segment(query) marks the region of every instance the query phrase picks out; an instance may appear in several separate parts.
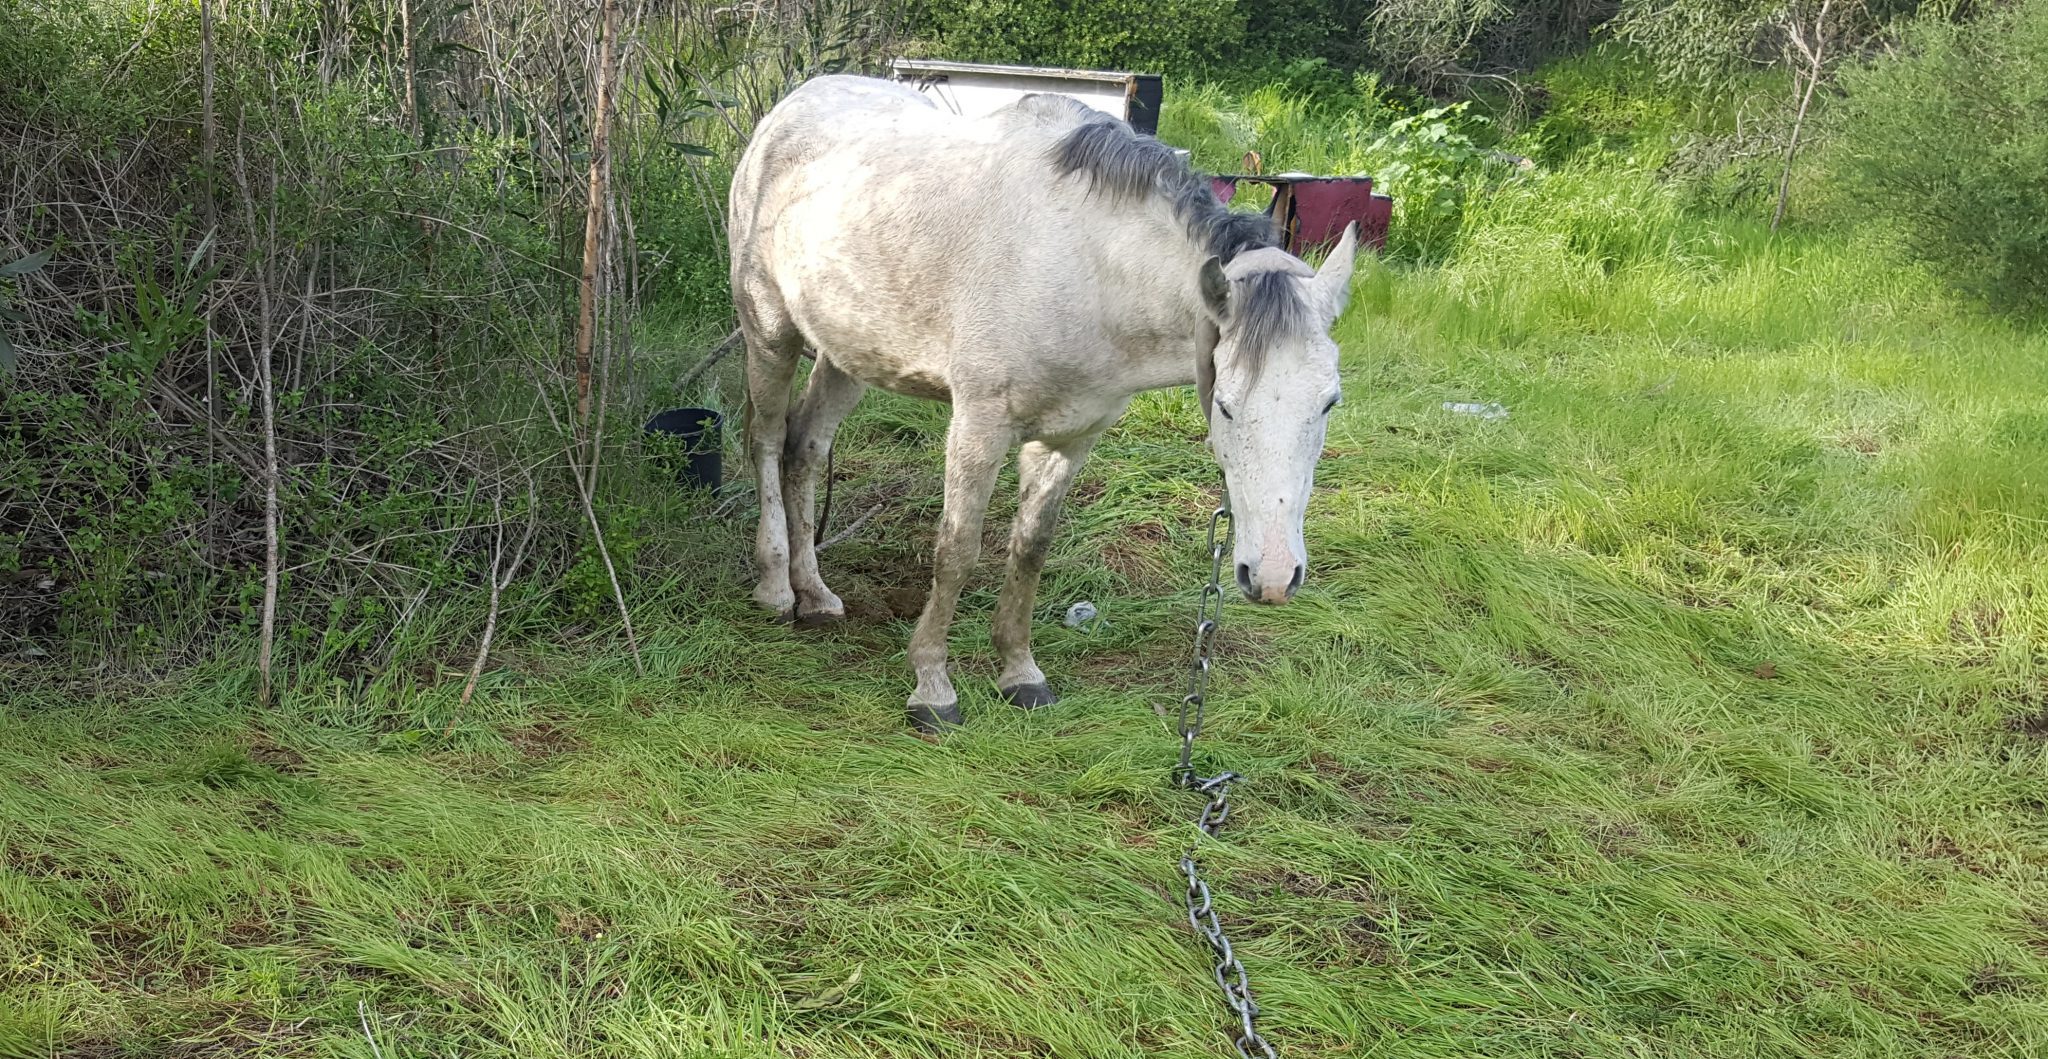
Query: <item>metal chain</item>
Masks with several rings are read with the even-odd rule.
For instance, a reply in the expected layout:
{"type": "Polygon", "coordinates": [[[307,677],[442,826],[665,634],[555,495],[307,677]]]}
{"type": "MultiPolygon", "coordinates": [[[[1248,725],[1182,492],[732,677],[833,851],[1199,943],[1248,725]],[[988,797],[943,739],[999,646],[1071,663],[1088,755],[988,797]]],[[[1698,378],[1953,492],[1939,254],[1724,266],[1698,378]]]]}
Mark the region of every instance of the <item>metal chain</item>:
{"type": "MultiPolygon", "coordinates": [[[[1243,777],[1227,770],[1209,778],[1197,775],[1192,762],[1194,743],[1202,728],[1215,639],[1219,629],[1223,600],[1221,577],[1225,555],[1231,542],[1232,524],[1227,500],[1213,512],[1209,525],[1208,540],[1212,564],[1210,576],[1202,591],[1187,690],[1177,715],[1181,746],[1179,762],[1173,772],[1175,784],[1207,796],[1207,801],[1196,821],[1202,834],[1213,839],[1230,815],[1229,787],[1243,777]]],[[[1181,856],[1180,867],[1185,880],[1188,922],[1207,941],[1215,958],[1213,974],[1226,1004],[1239,1021],[1233,1044],[1243,1059],[1277,1059],[1274,1048],[1256,1029],[1259,1007],[1253,998],[1245,969],[1235,953],[1214,910],[1212,889],[1202,877],[1196,857],[1199,839],[1181,856]]]]}

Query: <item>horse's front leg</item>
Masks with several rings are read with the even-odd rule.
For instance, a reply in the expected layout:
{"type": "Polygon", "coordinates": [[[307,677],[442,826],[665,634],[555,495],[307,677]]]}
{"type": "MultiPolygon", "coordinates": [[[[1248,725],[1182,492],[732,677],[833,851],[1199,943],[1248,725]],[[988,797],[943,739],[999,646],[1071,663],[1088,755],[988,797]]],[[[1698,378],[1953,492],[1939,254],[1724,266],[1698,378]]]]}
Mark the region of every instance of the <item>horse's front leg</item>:
{"type": "Polygon", "coordinates": [[[1020,501],[1012,529],[1006,579],[993,622],[993,643],[1005,667],[997,683],[1006,699],[1020,708],[1036,708],[1058,701],[1031,653],[1031,622],[1037,591],[1057,522],[1059,511],[1076,473],[1100,435],[1092,435],[1058,444],[1031,442],[1022,447],[1019,462],[1020,501]]]}
{"type": "Polygon", "coordinates": [[[964,403],[956,403],[948,433],[946,479],[943,512],[935,543],[934,576],[930,594],[910,641],[908,657],[916,676],[916,688],[907,702],[912,721],[920,730],[931,731],[962,722],[955,691],[947,671],[948,633],[956,612],[959,595],[978,558],[983,521],[1000,466],[1015,436],[999,407],[985,414],[964,403]]]}

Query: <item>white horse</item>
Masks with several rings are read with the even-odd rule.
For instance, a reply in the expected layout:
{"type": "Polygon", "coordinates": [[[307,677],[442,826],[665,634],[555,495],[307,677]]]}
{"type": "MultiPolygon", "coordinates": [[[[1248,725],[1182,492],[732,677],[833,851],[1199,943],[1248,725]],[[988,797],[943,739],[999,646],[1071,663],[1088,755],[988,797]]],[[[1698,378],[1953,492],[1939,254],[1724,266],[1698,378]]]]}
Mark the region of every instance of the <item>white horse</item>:
{"type": "Polygon", "coordinates": [[[1196,383],[1234,512],[1236,579],[1247,598],[1272,605],[1290,600],[1305,578],[1304,514],[1329,415],[1339,398],[1338,350],[1327,332],[1347,300],[1357,240],[1350,227],[1318,272],[1280,248],[1265,216],[1228,211],[1169,148],[1067,97],[1035,94],[982,119],[953,116],[908,87],[877,79],[828,75],[803,84],[766,115],[736,168],[730,201],[733,293],[748,352],[749,435],[759,499],[756,602],[792,621],[819,622],[843,616],[842,602],[822,581],[813,542],[815,481],[836,430],[868,386],[951,403],[943,515],[937,534],[932,588],[907,650],[917,683],[908,703],[913,722],[927,730],[961,722],[947,666],[947,638],[962,587],[978,557],[983,520],[1001,464],[1018,444],[1021,494],[992,636],[1004,666],[997,685],[1014,705],[1033,708],[1056,700],[1030,650],[1030,616],[1060,503],[1090,449],[1139,391],[1196,383]],[[816,355],[806,390],[791,409],[791,384],[806,346],[816,355]]]}

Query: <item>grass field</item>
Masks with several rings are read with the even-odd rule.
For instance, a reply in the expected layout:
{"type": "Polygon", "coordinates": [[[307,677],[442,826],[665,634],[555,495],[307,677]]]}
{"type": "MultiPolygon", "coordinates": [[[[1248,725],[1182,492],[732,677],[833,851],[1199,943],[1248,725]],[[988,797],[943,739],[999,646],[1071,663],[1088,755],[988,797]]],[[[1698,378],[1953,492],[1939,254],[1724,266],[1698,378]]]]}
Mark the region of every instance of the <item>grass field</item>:
{"type": "MultiPolygon", "coordinates": [[[[1348,375],[1309,528],[1312,577],[1293,607],[1230,606],[1206,758],[1249,775],[1227,840],[1207,853],[1274,1041],[1291,1056],[2024,1057],[2048,1052],[2048,337],[1975,318],[1872,248],[1687,220],[1648,183],[1565,172],[1505,194],[1446,267],[1365,275],[1342,330],[1348,375]],[[1505,403],[1504,422],[1451,416],[1441,401],[1505,403]]],[[[250,709],[248,674],[232,665],[91,693],[20,682],[0,712],[0,1055],[1206,1057],[1229,1052],[1203,951],[1180,917],[1174,864],[1194,803],[1164,783],[1175,744],[1159,712],[1180,680],[1212,478],[1191,393],[1141,399],[1088,466],[1044,586],[1039,655],[1066,701],[1025,715],[996,700],[985,619],[996,581],[979,578],[954,641],[969,728],[935,745],[905,731],[903,642],[925,578],[943,409],[872,397],[843,437],[839,518],[887,505],[824,565],[855,616],[824,633],[780,629],[747,608],[747,513],[676,523],[638,557],[645,678],[607,635],[518,627],[469,708],[455,708],[478,619],[468,605],[419,623],[420,664],[359,684],[306,682],[275,712],[250,709]],[[1081,597],[1098,602],[1106,623],[1084,633],[1053,619],[1081,597]]]]}

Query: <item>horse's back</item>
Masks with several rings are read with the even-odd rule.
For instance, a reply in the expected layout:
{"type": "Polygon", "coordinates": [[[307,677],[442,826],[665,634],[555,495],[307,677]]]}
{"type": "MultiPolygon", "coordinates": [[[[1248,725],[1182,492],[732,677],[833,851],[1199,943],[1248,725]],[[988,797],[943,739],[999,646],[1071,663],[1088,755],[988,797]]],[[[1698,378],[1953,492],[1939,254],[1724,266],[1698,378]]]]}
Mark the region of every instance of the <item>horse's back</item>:
{"type": "MultiPolygon", "coordinates": [[[[981,118],[953,115],[903,86],[855,78],[813,81],[791,95],[764,124],[735,177],[732,202],[733,289],[743,320],[760,340],[787,348],[800,342],[867,384],[905,394],[958,401],[986,397],[1025,407],[1059,405],[1074,385],[1096,385],[1118,342],[1155,343],[1176,325],[1151,318],[1151,299],[1132,293],[1158,286],[1157,261],[1128,240],[1132,222],[1133,211],[1105,209],[1114,198],[1088,179],[1069,179],[1059,155],[1075,130],[1100,123],[1122,124],[1066,96],[1035,94],[981,118]]],[[[1163,201],[1143,211],[1164,216],[1170,209],[1163,201]]]]}
{"type": "Polygon", "coordinates": [[[826,75],[806,81],[773,107],[770,113],[787,119],[815,115],[836,119],[861,111],[879,114],[910,110],[944,114],[929,98],[903,83],[878,78],[850,75],[826,75]]]}
{"type": "Polygon", "coordinates": [[[755,200],[776,194],[779,186],[799,186],[822,177],[812,171],[822,166],[840,178],[860,176],[846,171],[849,165],[886,161],[891,154],[910,162],[920,148],[958,138],[960,119],[937,108],[927,97],[902,84],[873,78],[833,75],[807,81],[774,106],[758,126],[736,169],[732,205],[736,211],[755,200]]]}
{"type": "Polygon", "coordinates": [[[992,282],[1014,271],[1019,259],[1045,251],[1048,234],[1032,217],[1054,175],[1045,159],[1059,127],[1077,122],[1066,101],[1033,100],[980,119],[953,115],[906,86],[869,78],[829,77],[806,82],[769,113],[736,170],[731,205],[734,291],[756,323],[786,321],[813,348],[872,385],[924,396],[949,396],[949,356],[963,325],[997,314],[996,303],[1015,296],[1017,285],[992,282]]]}

